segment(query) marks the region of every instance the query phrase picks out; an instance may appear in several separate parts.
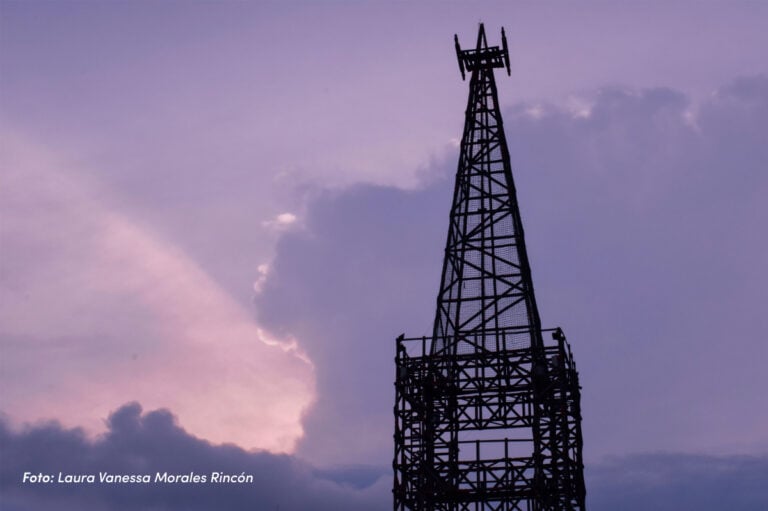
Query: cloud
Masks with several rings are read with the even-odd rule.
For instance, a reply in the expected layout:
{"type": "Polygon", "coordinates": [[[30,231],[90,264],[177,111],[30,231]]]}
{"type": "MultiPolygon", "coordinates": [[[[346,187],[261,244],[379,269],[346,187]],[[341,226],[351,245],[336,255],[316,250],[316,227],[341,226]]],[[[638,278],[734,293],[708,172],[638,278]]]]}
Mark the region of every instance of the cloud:
{"type": "MultiPolygon", "coordinates": [[[[528,104],[515,105],[504,114],[540,310],[546,326],[562,325],[573,345],[582,375],[587,460],[638,450],[684,450],[729,453],[768,449],[768,413],[755,389],[768,387],[768,377],[754,354],[766,352],[760,333],[768,328],[762,305],[768,302],[768,270],[764,256],[768,248],[763,219],[768,217],[765,197],[768,192],[768,80],[764,77],[738,79],[698,105],[681,92],[665,88],[644,89],[608,88],[596,91],[589,99],[589,115],[575,115],[572,106],[540,105],[540,115],[530,116],[528,104]]],[[[430,334],[456,160],[455,152],[435,161],[427,174],[440,177],[414,191],[364,185],[318,197],[307,210],[304,230],[284,233],[257,301],[261,322],[276,333],[297,335],[316,365],[319,397],[305,423],[308,431],[298,451],[313,460],[387,462],[391,455],[394,336],[430,334]]]]}
{"type": "Polygon", "coordinates": [[[303,433],[301,417],[314,395],[313,368],[294,340],[277,338],[264,332],[247,311],[182,250],[111,206],[90,183],[76,177],[76,173],[39,147],[10,136],[4,152],[4,185],[0,199],[3,219],[0,235],[4,252],[2,282],[0,287],[2,356],[0,364],[0,408],[18,422],[54,417],[69,425],[85,425],[90,432],[101,431],[108,410],[127,399],[137,399],[149,406],[174,408],[185,428],[214,442],[230,442],[289,453],[303,433]]]}
{"type": "Polygon", "coordinates": [[[675,511],[682,509],[713,510],[756,511],[768,507],[768,487],[764,484],[768,477],[768,459],[764,456],[710,456],[674,453],[654,453],[650,454],[637,454],[611,460],[587,470],[589,486],[587,501],[589,508],[597,511],[619,509],[630,511],[640,510],[675,511]]]}
{"type": "MultiPolygon", "coordinates": [[[[91,441],[79,429],[66,429],[54,422],[16,430],[0,420],[0,446],[4,461],[0,468],[0,491],[4,509],[11,511],[30,511],[55,507],[59,510],[99,509],[103,511],[150,509],[161,511],[185,511],[208,510],[214,507],[233,510],[341,511],[391,509],[391,476],[389,467],[357,466],[319,469],[293,456],[272,454],[264,451],[249,452],[233,445],[215,446],[182,430],[168,410],[143,411],[137,403],[123,405],[109,416],[106,434],[91,441]],[[98,479],[98,473],[148,475],[154,480],[156,473],[205,475],[209,481],[211,472],[253,475],[253,482],[245,484],[62,484],[22,484],[23,472],[50,474],[93,474],[98,479]]],[[[587,506],[596,511],[653,509],[661,511],[682,509],[748,511],[763,509],[768,505],[768,490],[764,483],[768,474],[768,458],[764,456],[709,456],[680,453],[646,453],[614,458],[604,463],[587,465],[587,506]]]]}
{"type": "Polygon", "coordinates": [[[262,225],[265,227],[276,230],[282,230],[287,228],[295,224],[298,218],[295,214],[289,212],[285,212],[277,215],[272,219],[262,222],[262,225]]]}
{"type": "Polygon", "coordinates": [[[234,445],[215,446],[182,430],[168,410],[159,410],[143,413],[139,404],[126,404],[108,417],[106,434],[93,441],[88,440],[81,430],[63,428],[55,422],[15,431],[0,421],[0,446],[4,460],[0,468],[0,488],[4,510],[13,511],[29,511],[54,507],[59,510],[99,509],[105,511],[148,509],[163,511],[191,511],[218,508],[233,510],[332,510],[389,509],[390,478],[369,468],[360,470],[358,476],[340,471],[322,472],[291,456],[277,455],[262,451],[249,452],[234,445]],[[22,484],[23,473],[28,471],[47,474],[94,474],[98,480],[98,473],[150,475],[153,480],[156,473],[205,475],[209,482],[211,472],[253,475],[253,484],[130,484],[120,485],[98,484],[22,484]]]}
{"type": "Polygon", "coordinates": [[[318,401],[304,423],[310,437],[301,453],[318,463],[387,463],[391,452],[394,338],[404,331],[426,332],[430,318],[434,289],[438,282],[442,231],[432,227],[446,224],[444,209],[433,207],[450,199],[448,186],[433,187],[428,190],[405,192],[397,189],[373,186],[358,186],[343,192],[328,192],[317,199],[306,217],[305,229],[288,232],[280,239],[275,259],[256,299],[260,322],[280,335],[293,335],[300,339],[317,369],[318,401]]]}

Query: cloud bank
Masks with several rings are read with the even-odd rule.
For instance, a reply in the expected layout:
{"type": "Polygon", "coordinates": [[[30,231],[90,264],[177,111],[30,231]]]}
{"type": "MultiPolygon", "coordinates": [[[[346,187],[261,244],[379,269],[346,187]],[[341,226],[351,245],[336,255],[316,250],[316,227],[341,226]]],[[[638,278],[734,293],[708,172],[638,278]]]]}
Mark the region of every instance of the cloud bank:
{"type": "Polygon", "coordinates": [[[676,511],[680,509],[757,511],[768,507],[768,487],[764,484],[768,477],[768,456],[709,456],[672,453],[656,453],[622,457],[595,466],[587,471],[589,486],[588,503],[591,509],[606,511],[616,509],[635,511],[652,509],[656,511],[676,511]]]}
{"type": "MultiPolygon", "coordinates": [[[[190,435],[178,426],[170,412],[161,410],[144,413],[135,402],[117,409],[108,419],[108,431],[96,441],[88,440],[81,430],[65,429],[54,423],[14,431],[0,420],[0,448],[5,455],[0,470],[0,494],[5,511],[33,511],[55,507],[62,511],[93,509],[116,511],[147,509],[162,511],[191,511],[211,509],[305,511],[385,510],[391,508],[391,476],[388,467],[350,467],[331,470],[319,470],[293,456],[247,451],[233,445],[216,446],[190,435]],[[59,474],[96,474],[100,473],[150,475],[154,479],[156,473],[209,475],[213,472],[253,475],[253,482],[244,484],[179,483],[169,484],[37,484],[21,483],[25,471],[59,474]]],[[[596,511],[627,510],[676,510],[680,509],[750,511],[763,510],[768,504],[768,488],[764,485],[768,472],[768,457],[732,457],[696,456],[674,453],[658,453],[615,458],[607,463],[590,466],[587,471],[589,508],[596,511]]]]}
{"type": "Polygon", "coordinates": [[[2,494],[2,508],[6,511],[30,511],[55,507],[62,511],[89,509],[108,511],[147,509],[166,511],[225,509],[230,510],[327,510],[388,509],[389,477],[379,480],[377,473],[372,477],[362,472],[364,483],[349,474],[321,472],[293,457],[265,452],[248,452],[234,445],[214,445],[190,435],[178,425],[171,414],[163,409],[142,414],[141,407],[136,403],[126,405],[111,414],[107,422],[108,431],[96,441],[89,441],[80,429],[65,429],[55,423],[14,431],[0,422],[0,446],[4,460],[0,468],[0,490],[2,494]],[[207,475],[207,484],[184,483],[164,484],[26,484],[21,482],[25,471],[41,472],[45,474],[95,474],[98,481],[98,473],[151,475],[154,480],[155,473],[207,475]],[[239,475],[243,473],[253,476],[253,484],[210,484],[210,474],[215,471],[239,475]]]}

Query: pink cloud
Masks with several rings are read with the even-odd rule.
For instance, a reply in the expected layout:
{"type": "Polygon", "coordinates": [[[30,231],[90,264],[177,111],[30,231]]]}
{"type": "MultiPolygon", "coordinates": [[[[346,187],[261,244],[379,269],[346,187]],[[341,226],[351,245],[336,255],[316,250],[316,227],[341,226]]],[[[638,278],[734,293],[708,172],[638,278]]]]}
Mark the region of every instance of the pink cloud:
{"type": "Polygon", "coordinates": [[[198,264],[169,242],[124,215],[99,198],[96,187],[74,177],[72,171],[39,148],[12,139],[6,152],[0,233],[5,252],[0,292],[3,347],[0,408],[18,422],[53,417],[69,425],[84,425],[93,433],[101,432],[108,413],[125,402],[135,400],[148,408],[171,408],[187,431],[214,442],[233,442],[243,446],[290,453],[304,433],[300,418],[315,396],[313,366],[294,340],[273,338],[256,324],[250,311],[227,294],[198,264]]]}

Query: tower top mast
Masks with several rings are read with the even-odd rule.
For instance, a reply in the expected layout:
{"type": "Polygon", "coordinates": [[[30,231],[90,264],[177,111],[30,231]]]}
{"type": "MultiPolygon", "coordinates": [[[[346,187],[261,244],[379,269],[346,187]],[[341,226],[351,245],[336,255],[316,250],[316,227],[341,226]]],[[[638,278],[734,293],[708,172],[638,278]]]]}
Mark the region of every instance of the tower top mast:
{"type": "Polygon", "coordinates": [[[483,23],[480,23],[476,47],[475,49],[462,50],[459,41],[458,36],[456,33],[454,39],[458,63],[462,75],[462,79],[465,79],[465,72],[483,68],[491,69],[496,68],[506,68],[508,76],[511,74],[510,63],[507,41],[504,28],[501,29],[502,46],[488,46],[487,40],[483,23]]]}

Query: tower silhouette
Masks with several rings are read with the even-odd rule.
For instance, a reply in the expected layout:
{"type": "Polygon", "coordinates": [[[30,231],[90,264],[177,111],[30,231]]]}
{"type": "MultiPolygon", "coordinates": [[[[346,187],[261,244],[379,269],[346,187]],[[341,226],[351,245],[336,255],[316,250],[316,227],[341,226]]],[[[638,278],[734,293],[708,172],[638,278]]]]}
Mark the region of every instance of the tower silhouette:
{"type": "Polygon", "coordinates": [[[489,46],[481,23],[475,49],[462,50],[456,37],[456,51],[462,78],[470,72],[469,94],[432,337],[397,338],[394,481],[394,510],[497,511],[581,510],[585,509],[579,381],[570,348],[561,329],[542,329],[538,312],[494,76],[494,68],[510,68],[506,37],[502,27],[502,46],[489,46]]]}

